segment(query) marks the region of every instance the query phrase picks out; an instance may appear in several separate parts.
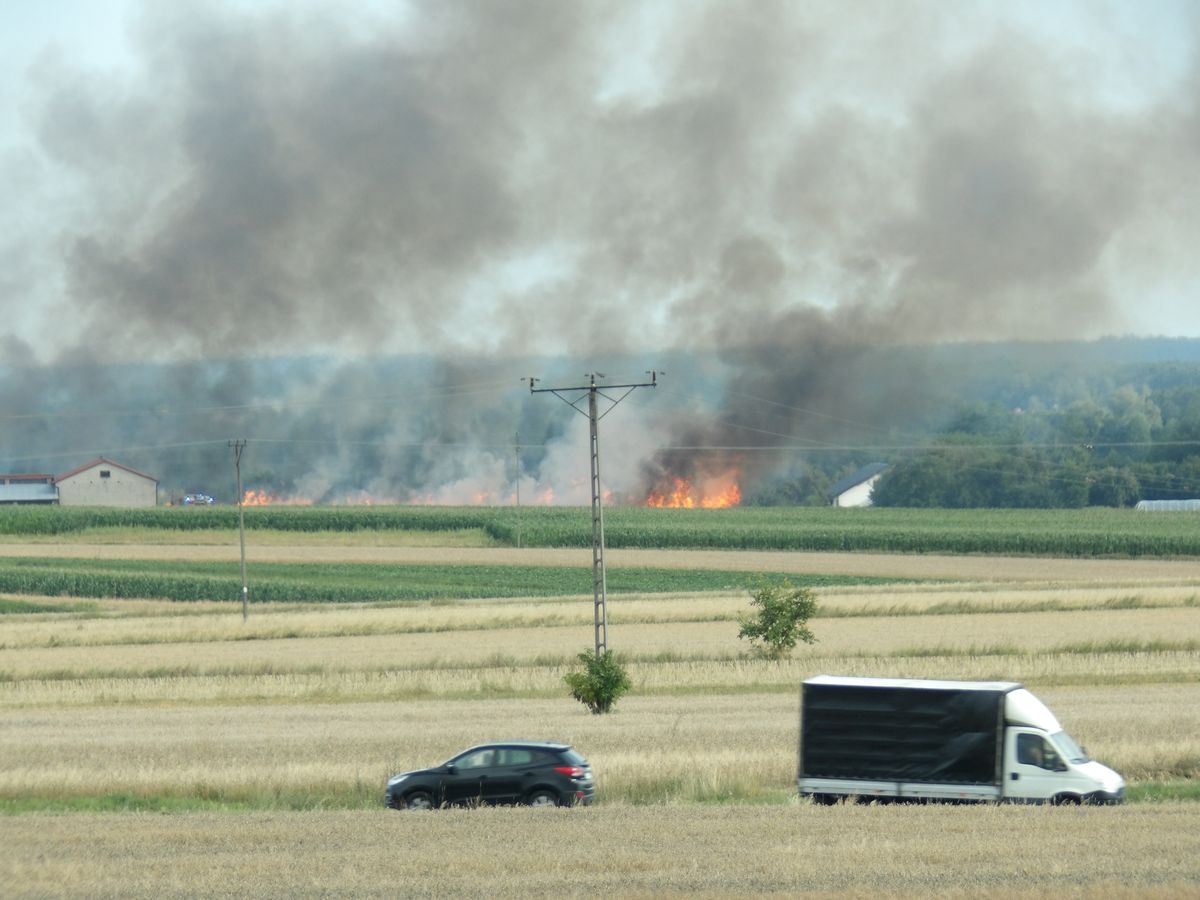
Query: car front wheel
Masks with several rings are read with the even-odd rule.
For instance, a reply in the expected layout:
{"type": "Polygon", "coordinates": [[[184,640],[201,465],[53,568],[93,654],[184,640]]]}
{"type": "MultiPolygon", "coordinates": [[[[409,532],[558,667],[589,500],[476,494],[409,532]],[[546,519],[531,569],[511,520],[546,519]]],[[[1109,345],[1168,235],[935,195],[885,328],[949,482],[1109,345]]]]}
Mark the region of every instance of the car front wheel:
{"type": "Polygon", "coordinates": [[[528,799],[528,805],[535,808],[553,807],[559,805],[559,799],[556,793],[546,790],[540,790],[531,794],[528,799]]]}
{"type": "Polygon", "coordinates": [[[407,795],[404,799],[404,808],[410,810],[430,810],[434,806],[432,797],[428,792],[422,791],[417,791],[407,795]]]}

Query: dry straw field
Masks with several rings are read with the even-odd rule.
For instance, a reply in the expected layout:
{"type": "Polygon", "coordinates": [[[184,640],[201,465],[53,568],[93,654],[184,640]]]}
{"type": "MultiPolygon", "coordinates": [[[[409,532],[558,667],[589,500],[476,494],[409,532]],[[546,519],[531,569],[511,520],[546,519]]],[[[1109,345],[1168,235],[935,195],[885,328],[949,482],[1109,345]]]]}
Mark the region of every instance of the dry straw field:
{"type": "MultiPolygon", "coordinates": [[[[611,716],[596,718],[566,696],[562,676],[592,640],[590,596],[367,604],[256,603],[246,624],[230,602],[13,597],[37,608],[0,617],[0,892],[1,896],[328,895],[790,894],[891,895],[1056,893],[1071,896],[1156,896],[1200,893],[1200,562],[1181,560],[1072,560],[894,555],[629,550],[610,553],[609,565],[859,575],[886,581],[820,588],[815,644],[778,663],[749,658],[735,634],[749,598],[745,590],[610,595],[610,646],[626,657],[636,687],[611,716]],[[818,673],[1019,680],[1035,690],[1093,755],[1124,773],[1132,801],[1122,808],[814,807],[793,797],[800,681],[818,673]],[[476,741],[513,737],[567,740],[591,758],[600,787],[597,806],[578,810],[497,809],[410,814],[381,809],[383,784],[391,772],[431,764],[476,741]]],[[[252,547],[252,561],[588,566],[588,552],[431,545],[427,540],[277,535],[252,547]]],[[[0,555],[184,561],[236,559],[236,542],[148,540],[115,534],[98,543],[7,543],[0,555]]]]}

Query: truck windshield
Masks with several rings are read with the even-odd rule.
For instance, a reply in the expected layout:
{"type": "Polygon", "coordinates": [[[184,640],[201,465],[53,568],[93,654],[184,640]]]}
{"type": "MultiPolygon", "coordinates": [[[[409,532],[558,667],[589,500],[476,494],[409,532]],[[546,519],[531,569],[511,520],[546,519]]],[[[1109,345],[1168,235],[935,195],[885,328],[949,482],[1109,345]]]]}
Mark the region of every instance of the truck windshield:
{"type": "Polygon", "coordinates": [[[1073,763],[1083,763],[1088,762],[1089,758],[1083,748],[1079,746],[1069,734],[1064,731],[1060,731],[1050,736],[1064,758],[1073,763]]]}

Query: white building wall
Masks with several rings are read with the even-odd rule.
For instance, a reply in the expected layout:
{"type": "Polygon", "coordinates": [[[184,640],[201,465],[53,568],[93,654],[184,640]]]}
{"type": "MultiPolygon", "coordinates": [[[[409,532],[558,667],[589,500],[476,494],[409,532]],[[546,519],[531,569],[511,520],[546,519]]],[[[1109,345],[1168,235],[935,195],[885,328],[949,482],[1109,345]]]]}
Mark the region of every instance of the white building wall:
{"type": "Polygon", "coordinates": [[[144,476],[134,473],[115,465],[101,463],[57,482],[60,506],[75,506],[152,507],[157,506],[157,482],[144,476]]]}
{"type": "Polygon", "coordinates": [[[872,505],[871,495],[874,485],[881,476],[877,475],[844,491],[834,499],[833,505],[837,507],[859,507],[872,505]]]}

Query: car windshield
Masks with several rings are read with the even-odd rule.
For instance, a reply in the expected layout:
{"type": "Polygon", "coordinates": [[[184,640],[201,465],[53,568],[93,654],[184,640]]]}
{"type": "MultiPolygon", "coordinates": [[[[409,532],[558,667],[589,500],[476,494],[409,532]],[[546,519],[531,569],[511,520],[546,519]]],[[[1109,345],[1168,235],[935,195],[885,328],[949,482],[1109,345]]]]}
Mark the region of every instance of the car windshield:
{"type": "Polygon", "coordinates": [[[1050,736],[1064,758],[1073,763],[1084,763],[1089,761],[1089,757],[1083,748],[1079,746],[1069,734],[1064,731],[1060,731],[1050,736]]]}

